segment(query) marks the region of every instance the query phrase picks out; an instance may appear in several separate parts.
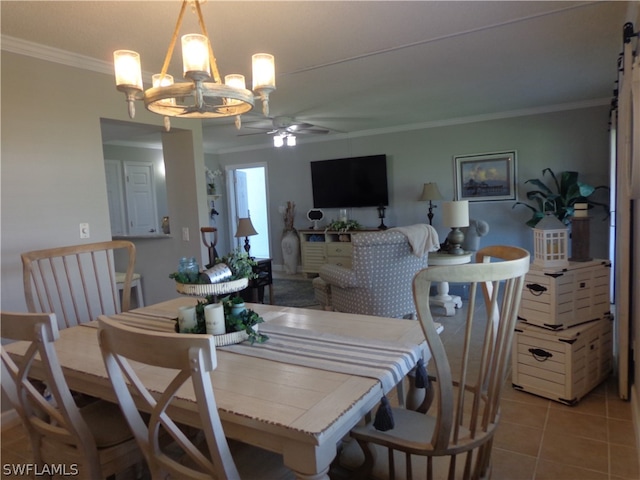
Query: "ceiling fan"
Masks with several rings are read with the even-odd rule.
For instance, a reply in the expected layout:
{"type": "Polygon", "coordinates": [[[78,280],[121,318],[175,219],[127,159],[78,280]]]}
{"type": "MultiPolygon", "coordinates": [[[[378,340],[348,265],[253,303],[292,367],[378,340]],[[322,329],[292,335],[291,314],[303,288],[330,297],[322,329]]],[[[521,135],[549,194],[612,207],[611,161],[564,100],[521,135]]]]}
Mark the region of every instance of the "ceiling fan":
{"type": "Polygon", "coordinates": [[[266,121],[252,123],[243,125],[246,129],[255,129],[264,131],[259,133],[248,133],[242,134],[239,136],[249,135],[253,135],[265,133],[274,136],[274,146],[279,147],[285,144],[288,146],[295,146],[295,136],[305,134],[328,134],[331,130],[326,128],[314,125],[310,123],[295,120],[293,117],[287,116],[270,117],[270,122],[266,121]]]}

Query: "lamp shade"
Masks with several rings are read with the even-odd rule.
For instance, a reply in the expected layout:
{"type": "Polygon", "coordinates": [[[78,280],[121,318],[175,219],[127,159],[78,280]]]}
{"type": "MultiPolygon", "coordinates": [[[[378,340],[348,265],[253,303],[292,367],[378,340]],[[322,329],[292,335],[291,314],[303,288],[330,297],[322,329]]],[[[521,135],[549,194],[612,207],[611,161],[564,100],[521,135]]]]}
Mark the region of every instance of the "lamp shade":
{"type": "Polygon", "coordinates": [[[443,221],[444,225],[452,228],[456,228],[469,226],[469,215],[468,200],[458,201],[443,202],[442,206],[443,210],[443,221]]]}
{"type": "Polygon", "coordinates": [[[244,218],[239,218],[236,232],[235,236],[236,238],[252,236],[258,234],[258,233],[253,226],[250,217],[244,218]]]}
{"type": "Polygon", "coordinates": [[[187,72],[205,72],[210,75],[210,68],[208,44],[208,39],[204,35],[198,34],[187,34],[182,37],[183,70],[186,77],[187,72]]]}
{"type": "Polygon", "coordinates": [[[422,193],[418,201],[425,201],[442,200],[443,197],[438,188],[437,183],[433,182],[424,184],[422,193]]]}
{"type": "Polygon", "coordinates": [[[270,54],[262,53],[252,55],[253,89],[275,89],[275,69],[274,56],[270,54]]]}

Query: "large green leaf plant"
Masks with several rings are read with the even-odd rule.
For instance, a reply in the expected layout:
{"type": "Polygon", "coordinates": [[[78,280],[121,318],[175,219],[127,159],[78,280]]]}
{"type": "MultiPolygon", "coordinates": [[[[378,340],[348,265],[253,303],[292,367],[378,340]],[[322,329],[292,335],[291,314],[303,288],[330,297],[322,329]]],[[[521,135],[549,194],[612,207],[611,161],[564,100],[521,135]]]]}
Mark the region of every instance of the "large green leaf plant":
{"type": "Polygon", "coordinates": [[[540,179],[530,179],[525,182],[534,185],[537,189],[526,192],[527,199],[535,205],[517,201],[513,206],[522,205],[530,209],[533,216],[525,223],[532,228],[549,212],[553,213],[556,217],[566,225],[569,225],[574,212],[574,204],[579,203],[587,203],[590,208],[601,207],[608,217],[609,209],[607,204],[594,201],[589,198],[595,191],[610,188],[604,185],[595,187],[578,181],[579,172],[571,171],[561,172],[559,179],[550,168],[545,168],[542,172],[543,179],[547,173],[552,178],[551,188],[540,179]]]}

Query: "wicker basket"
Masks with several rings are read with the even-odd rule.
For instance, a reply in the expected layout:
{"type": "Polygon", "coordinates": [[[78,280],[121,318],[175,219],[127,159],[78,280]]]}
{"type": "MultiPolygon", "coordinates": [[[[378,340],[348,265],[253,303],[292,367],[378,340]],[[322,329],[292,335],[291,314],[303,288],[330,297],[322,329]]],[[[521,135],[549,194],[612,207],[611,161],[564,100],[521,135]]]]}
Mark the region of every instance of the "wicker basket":
{"type": "Polygon", "coordinates": [[[242,290],[248,286],[248,279],[246,278],[239,279],[230,281],[211,284],[184,284],[176,282],[176,289],[179,294],[204,297],[210,295],[223,295],[236,292],[242,290]]]}

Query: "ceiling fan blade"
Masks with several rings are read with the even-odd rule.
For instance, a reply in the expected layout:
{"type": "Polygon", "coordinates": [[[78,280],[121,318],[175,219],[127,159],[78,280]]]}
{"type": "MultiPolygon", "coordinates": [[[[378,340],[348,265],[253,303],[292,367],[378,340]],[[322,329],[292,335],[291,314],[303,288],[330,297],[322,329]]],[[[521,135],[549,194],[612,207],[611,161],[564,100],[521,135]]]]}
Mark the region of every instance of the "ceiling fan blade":
{"type": "Polygon", "coordinates": [[[300,129],[293,132],[293,133],[300,134],[327,134],[331,131],[330,130],[321,128],[303,128],[305,129],[300,129]]]}
{"type": "Polygon", "coordinates": [[[250,136],[259,135],[263,135],[268,132],[254,132],[250,133],[240,133],[235,136],[241,137],[239,136],[250,136]]]}

